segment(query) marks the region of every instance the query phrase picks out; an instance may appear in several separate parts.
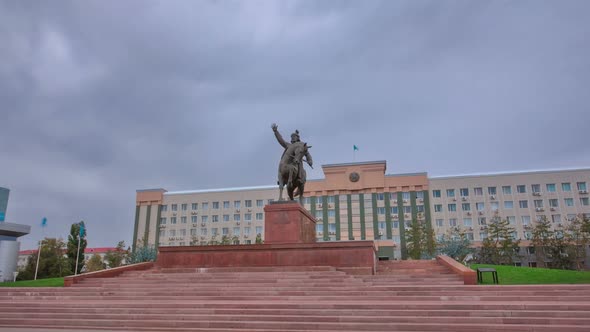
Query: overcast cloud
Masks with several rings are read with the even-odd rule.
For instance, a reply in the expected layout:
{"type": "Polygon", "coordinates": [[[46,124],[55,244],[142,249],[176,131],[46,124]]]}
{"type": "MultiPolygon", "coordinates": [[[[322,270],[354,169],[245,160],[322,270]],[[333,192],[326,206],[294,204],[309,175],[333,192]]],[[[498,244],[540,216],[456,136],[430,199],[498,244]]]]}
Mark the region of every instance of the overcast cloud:
{"type": "MultiPolygon", "coordinates": [[[[85,219],[89,235],[88,247],[114,246],[120,239],[130,243],[133,229],[136,189],[160,187],[170,190],[183,190],[273,184],[281,151],[269,126],[275,121],[284,136],[299,128],[303,140],[312,144],[315,165],[352,161],[352,145],[359,146],[355,161],[387,160],[388,173],[427,171],[431,176],[498,171],[590,166],[590,149],[588,145],[590,66],[590,1],[325,1],[14,1],[0,1],[0,185],[11,189],[6,221],[32,225],[33,232],[22,239],[22,249],[33,249],[41,235],[41,217],[49,218],[45,235],[67,237],[70,224],[85,219]]],[[[311,178],[323,177],[319,166],[308,173],[311,178]]]]}

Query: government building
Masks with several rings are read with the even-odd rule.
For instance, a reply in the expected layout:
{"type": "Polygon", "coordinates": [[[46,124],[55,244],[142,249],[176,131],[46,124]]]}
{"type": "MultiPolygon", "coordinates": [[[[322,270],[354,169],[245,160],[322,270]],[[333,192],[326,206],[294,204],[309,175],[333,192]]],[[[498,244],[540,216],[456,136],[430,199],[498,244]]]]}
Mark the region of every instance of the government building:
{"type": "MultiPolygon", "coordinates": [[[[521,238],[524,251],[529,244],[531,223],[545,216],[556,228],[579,215],[590,217],[588,186],[590,179],[590,169],[549,170],[438,177],[428,177],[428,173],[386,174],[386,161],[363,162],[322,165],[324,179],[308,180],[305,189],[305,207],[317,220],[317,241],[338,241],[375,240],[379,249],[379,257],[399,260],[405,250],[405,231],[413,220],[418,220],[433,228],[435,234],[438,238],[454,226],[461,226],[477,246],[487,236],[486,225],[493,217],[507,219],[516,231],[515,238],[521,238]]],[[[264,237],[264,206],[278,197],[278,185],[169,192],[164,189],[137,190],[133,248],[143,244],[159,246],[178,246],[203,245],[226,238],[234,244],[251,244],[264,237]]],[[[535,266],[534,261],[524,260],[523,264],[535,266]]]]}

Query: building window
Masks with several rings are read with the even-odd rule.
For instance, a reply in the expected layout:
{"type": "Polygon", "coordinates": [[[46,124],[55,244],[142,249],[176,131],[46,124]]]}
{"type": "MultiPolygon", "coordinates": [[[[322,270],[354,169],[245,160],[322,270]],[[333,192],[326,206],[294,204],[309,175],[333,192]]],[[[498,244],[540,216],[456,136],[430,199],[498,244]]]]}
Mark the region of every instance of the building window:
{"type": "Polygon", "coordinates": [[[406,200],[410,200],[410,193],[408,192],[403,192],[402,195],[402,199],[406,200]]]}
{"type": "Polygon", "coordinates": [[[456,204],[448,204],[448,210],[449,212],[453,212],[456,211],[456,204]]]}
{"type": "Polygon", "coordinates": [[[201,220],[204,224],[205,223],[208,221],[208,216],[201,216],[201,220]]]}
{"type": "Polygon", "coordinates": [[[474,236],[473,233],[469,232],[470,233],[466,233],[467,238],[472,241],[474,240],[474,236]]]}
{"type": "Polygon", "coordinates": [[[416,211],[419,213],[423,213],[425,211],[424,206],[425,205],[417,205],[416,207],[416,211]]]}
{"type": "Polygon", "coordinates": [[[554,184],[546,184],[546,188],[547,192],[556,192],[556,185],[554,184]]]}
{"type": "Polygon", "coordinates": [[[197,210],[198,208],[198,203],[192,203],[191,205],[191,209],[193,210],[197,210]]]}
{"type": "Polygon", "coordinates": [[[446,192],[447,193],[447,197],[455,197],[455,190],[453,189],[447,189],[446,192]]]}
{"type": "Polygon", "coordinates": [[[587,191],[587,187],[586,182],[577,182],[577,185],[578,191],[587,191]]]}
{"type": "Polygon", "coordinates": [[[226,214],[224,214],[223,217],[223,222],[229,222],[230,220],[230,215],[226,214]]]}
{"type": "Polygon", "coordinates": [[[234,214],[233,216],[233,220],[237,222],[239,222],[241,218],[241,215],[239,214],[234,214]]]}
{"type": "Polygon", "coordinates": [[[416,194],[416,198],[419,199],[424,199],[424,192],[422,191],[417,191],[416,194]]]}
{"type": "Polygon", "coordinates": [[[462,210],[464,211],[468,211],[472,210],[470,208],[470,203],[462,203],[462,210]]]}
{"type": "Polygon", "coordinates": [[[261,226],[256,226],[255,229],[256,234],[258,235],[258,234],[262,235],[263,229],[263,227],[261,226]]]}
{"type": "Polygon", "coordinates": [[[549,199],[549,207],[557,208],[559,206],[558,203],[558,199],[549,199]]]}
{"type": "Polygon", "coordinates": [[[497,194],[497,190],[496,187],[488,187],[488,194],[491,195],[495,195],[497,194]]]}
{"type": "Polygon", "coordinates": [[[574,202],[573,198],[565,198],[564,201],[565,205],[568,206],[574,206],[574,202]]]}
{"type": "MultiPolygon", "coordinates": [[[[390,210],[392,211],[390,211],[392,215],[397,215],[398,213],[398,207],[390,207],[390,210]]],[[[442,206],[441,204],[441,208],[442,210],[442,206]]]]}
{"type": "Polygon", "coordinates": [[[404,209],[404,213],[410,214],[412,212],[411,210],[411,206],[404,206],[403,209],[404,209]]]}
{"type": "Polygon", "coordinates": [[[218,232],[218,228],[212,228],[211,231],[211,235],[214,236],[212,237],[217,236],[218,232]]]}
{"type": "Polygon", "coordinates": [[[257,221],[259,221],[263,220],[263,213],[256,213],[255,217],[257,221]]]}
{"type": "Polygon", "coordinates": [[[244,230],[244,235],[245,235],[249,236],[250,234],[251,228],[249,227],[245,227],[244,230]]]}
{"type": "Polygon", "coordinates": [[[177,211],[177,204],[172,204],[171,207],[172,212],[173,211],[177,211]]]}
{"type": "Polygon", "coordinates": [[[394,229],[398,229],[399,227],[399,221],[393,221],[392,224],[392,228],[394,229]]]}
{"type": "Polygon", "coordinates": [[[241,201],[234,201],[234,209],[240,209],[241,207],[241,201]]]}
{"type": "MultiPolygon", "coordinates": [[[[383,201],[384,199],[384,193],[377,193],[376,196],[378,201],[383,201]]],[[[329,196],[332,197],[332,201],[333,200],[333,196],[329,196]]]]}
{"type": "Polygon", "coordinates": [[[455,218],[450,218],[449,220],[449,224],[452,228],[453,227],[457,226],[457,219],[455,218]]]}
{"type": "Polygon", "coordinates": [[[315,213],[315,218],[318,219],[322,218],[323,216],[323,211],[319,210],[321,211],[317,211],[317,209],[315,213]]]}
{"type": "Polygon", "coordinates": [[[542,208],[544,207],[543,202],[543,200],[534,200],[534,207],[537,208],[542,208]]]}
{"type": "Polygon", "coordinates": [[[246,213],[244,216],[244,220],[247,221],[251,221],[252,219],[252,214],[250,213],[246,213]]]}
{"type": "Polygon", "coordinates": [[[566,218],[567,218],[568,221],[574,221],[576,219],[577,215],[575,214],[568,214],[566,218]]]}
{"type": "Polygon", "coordinates": [[[499,203],[497,202],[492,202],[490,203],[491,207],[492,212],[493,211],[497,211],[499,208],[499,203]]]}
{"type": "Polygon", "coordinates": [[[245,200],[245,207],[247,208],[251,208],[252,206],[252,200],[245,200]]]}
{"type": "Polygon", "coordinates": [[[241,234],[241,230],[240,227],[234,227],[233,230],[233,235],[235,236],[239,236],[241,234]]]}
{"type": "Polygon", "coordinates": [[[516,217],[514,216],[507,216],[506,218],[508,221],[510,225],[515,225],[516,221],[516,217]]]}
{"type": "MultiPolygon", "coordinates": [[[[378,207],[377,210],[377,214],[381,215],[385,215],[385,207],[378,207]]],[[[331,211],[332,212],[332,216],[335,216],[335,211],[333,210],[329,210],[329,215],[331,211]]]]}
{"type": "Polygon", "coordinates": [[[171,229],[170,231],[169,229],[169,236],[176,236],[176,230],[171,229]]]}
{"type": "Polygon", "coordinates": [[[433,190],[432,193],[434,198],[440,198],[441,196],[441,191],[439,190],[433,190]]]}
{"type": "Polygon", "coordinates": [[[472,218],[464,218],[463,221],[463,225],[466,227],[470,227],[474,226],[472,224],[472,218]]]}
{"type": "Polygon", "coordinates": [[[552,222],[555,223],[561,223],[561,215],[557,214],[556,215],[552,215],[552,222]]]}
{"type": "Polygon", "coordinates": [[[219,222],[219,220],[218,215],[212,215],[212,222],[219,222]]]}
{"type": "Polygon", "coordinates": [[[187,205],[188,204],[184,203],[181,205],[181,210],[184,211],[188,210],[187,209],[187,205]]]}
{"type": "Polygon", "coordinates": [[[181,222],[182,224],[186,224],[187,222],[187,218],[186,216],[182,216],[181,218],[181,222]]]}
{"type": "Polygon", "coordinates": [[[161,225],[165,225],[166,223],[166,218],[162,217],[161,219],[160,217],[160,223],[161,225]]]}
{"type": "Polygon", "coordinates": [[[477,196],[482,196],[483,194],[483,188],[479,187],[475,188],[474,189],[474,195],[477,196]]]}
{"type": "Polygon", "coordinates": [[[223,235],[227,236],[229,233],[229,228],[225,227],[223,228],[222,229],[222,235],[223,235]]]}
{"type": "Polygon", "coordinates": [[[478,225],[483,226],[481,225],[485,225],[487,224],[486,219],[485,217],[479,217],[478,220],[478,225]]]}
{"type": "Polygon", "coordinates": [[[198,221],[198,220],[197,216],[191,216],[191,222],[193,223],[197,223],[198,221]]]}
{"type": "Polygon", "coordinates": [[[166,212],[167,210],[167,205],[162,205],[161,208],[161,212],[166,212]]]}
{"type": "Polygon", "coordinates": [[[487,232],[480,232],[479,235],[481,240],[483,240],[487,238],[487,232]]]}
{"type": "Polygon", "coordinates": [[[513,209],[513,201],[504,201],[504,209],[513,209]]]}
{"type": "Polygon", "coordinates": [[[257,201],[256,199],[256,206],[259,207],[263,207],[263,201],[262,199],[258,199],[257,201]]]}
{"type": "Polygon", "coordinates": [[[194,228],[190,230],[190,235],[192,236],[196,236],[197,234],[197,229],[194,228]]]}
{"type": "Polygon", "coordinates": [[[201,228],[200,232],[201,236],[207,236],[208,231],[207,228],[201,228]]]}
{"type": "Polygon", "coordinates": [[[511,186],[502,186],[502,190],[503,194],[507,195],[511,195],[512,193],[511,186]]]}
{"type": "Polygon", "coordinates": [[[460,188],[460,196],[465,197],[469,196],[469,192],[468,188],[460,188]]]}
{"type": "Polygon", "coordinates": [[[436,226],[439,227],[443,227],[444,225],[444,219],[436,219],[436,226]]]}
{"type": "Polygon", "coordinates": [[[178,232],[181,233],[178,235],[182,236],[186,236],[186,229],[182,229],[178,232]]]}
{"type": "Polygon", "coordinates": [[[484,211],[485,207],[485,204],[483,202],[480,202],[476,203],[476,210],[479,211],[484,211]]]}
{"type": "Polygon", "coordinates": [[[563,183],[561,184],[562,188],[562,191],[567,192],[571,192],[571,184],[569,183],[563,183]]]}
{"type": "Polygon", "coordinates": [[[583,206],[588,206],[589,204],[589,198],[587,197],[581,197],[580,200],[580,204],[583,206]]]}
{"type": "Polygon", "coordinates": [[[531,184],[532,192],[535,193],[539,193],[541,192],[540,185],[541,184],[533,184],[532,186],[531,184]]]}
{"type": "Polygon", "coordinates": [[[177,222],[177,218],[175,217],[171,217],[170,220],[171,218],[170,222],[171,220],[171,224],[176,224],[177,222]]]}
{"type": "Polygon", "coordinates": [[[216,210],[219,209],[219,202],[212,202],[212,209],[216,210]]]}
{"type": "Polygon", "coordinates": [[[208,202],[204,202],[200,205],[202,206],[202,210],[207,211],[208,209],[208,202]]]}
{"type": "Polygon", "coordinates": [[[526,186],[524,185],[517,185],[517,193],[526,193],[526,186]]]}
{"type": "Polygon", "coordinates": [[[528,208],[528,200],[520,200],[519,203],[519,207],[522,208],[528,208]]]}
{"type": "Polygon", "coordinates": [[[230,207],[230,202],[228,201],[224,201],[223,204],[223,208],[225,209],[229,209],[230,207]]]}
{"type": "Polygon", "coordinates": [[[437,212],[442,212],[442,204],[435,204],[434,207],[434,211],[437,212]]]}

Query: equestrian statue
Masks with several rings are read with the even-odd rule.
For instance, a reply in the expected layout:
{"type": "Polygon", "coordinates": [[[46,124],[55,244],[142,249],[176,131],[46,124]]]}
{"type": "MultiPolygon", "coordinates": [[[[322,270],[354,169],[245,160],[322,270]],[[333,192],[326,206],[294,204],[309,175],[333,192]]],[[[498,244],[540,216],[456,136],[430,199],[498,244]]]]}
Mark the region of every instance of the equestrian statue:
{"type": "Polygon", "coordinates": [[[283,188],[286,184],[287,189],[287,193],[290,200],[294,200],[294,196],[299,196],[300,204],[303,204],[303,196],[306,179],[306,172],[303,166],[303,161],[307,162],[309,166],[313,168],[313,163],[311,155],[309,153],[310,146],[305,143],[300,141],[299,131],[297,129],[291,136],[291,142],[287,143],[278,131],[278,126],[273,123],[271,127],[279,144],[285,149],[282,155],[278,171],[279,201],[283,201],[283,188]]]}

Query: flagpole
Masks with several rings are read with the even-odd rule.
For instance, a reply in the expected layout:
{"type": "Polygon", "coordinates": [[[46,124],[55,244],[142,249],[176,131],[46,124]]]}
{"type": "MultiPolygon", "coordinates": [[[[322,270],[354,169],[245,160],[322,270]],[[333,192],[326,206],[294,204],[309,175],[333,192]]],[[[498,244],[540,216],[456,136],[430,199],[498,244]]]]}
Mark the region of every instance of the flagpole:
{"type": "Polygon", "coordinates": [[[41,251],[42,241],[43,240],[39,241],[38,254],[36,266],[35,273],[34,281],[35,280],[37,279],[37,277],[39,262],[40,255],[41,251]]]}
{"type": "Polygon", "coordinates": [[[78,265],[80,264],[78,264],[80,248],[81,235],[79,233],[78,246],[76,259],[75,268],[75,275],[77,275],[78,269],[78,265]]]}

